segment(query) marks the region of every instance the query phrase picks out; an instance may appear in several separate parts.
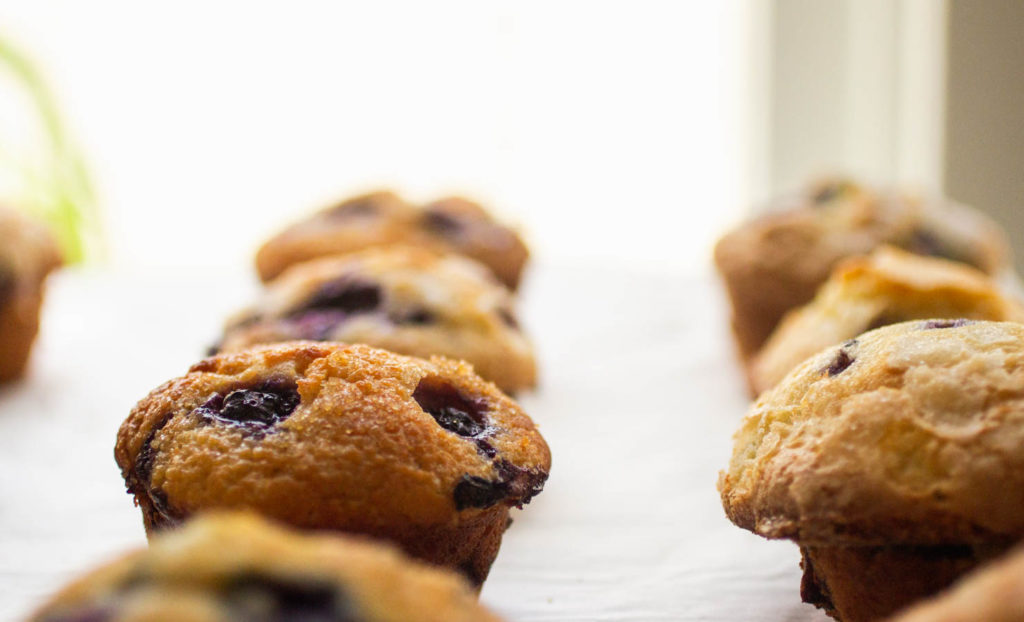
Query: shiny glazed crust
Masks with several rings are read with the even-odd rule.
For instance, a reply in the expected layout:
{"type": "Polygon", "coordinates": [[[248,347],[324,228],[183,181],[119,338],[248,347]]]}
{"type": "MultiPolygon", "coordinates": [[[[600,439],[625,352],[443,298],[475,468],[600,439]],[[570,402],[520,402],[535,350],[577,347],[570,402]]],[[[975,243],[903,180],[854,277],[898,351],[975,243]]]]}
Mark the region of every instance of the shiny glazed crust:
{"type": "Polygon", "coordinates": [[[791,370],[805,359],[830,346],[855,337],[866,330],[909,320],[947,317],[1024,322],[1024,307],[1001,292],[994,282],[983,273],[964,264],[913,254],[890,247],[881,247],[868,256],[848,259],[839,265],[811,303],[788,314],[752,361],[750,368],[751,385],[755,395],[774,386],[791,370]]]}
{"type": "Polygon", "coordinates": [[[478,583],[486,576],[506,525],[509,506],[525,504],[542,487],[551,463],[548,448],[526,413],[494,386],[477,377],[466,364],[438,357],[425,361],[365,346],[320,342],[290,342],[211,357],[193,366],[189,373],[158,388],[136,406],[119,431],[115,455],[130,490],[142,510],[148,533],[174,524],[197,511],[219,508],[246,508],[299,527],[357,532],[392,540],[417,557],[461,570],[478,583]],[[222,420],[214,411],[233,391],[278,390],[283,386],[297,389],[297,404],[291,414],[267,427],[222,420]],[[476,412],[482,423],[476,435],[466,437],[441,426],[430,412],[431,401],[476,412]]]}
{"type": "Polygon", "coordinates": [[[847,257],[866,254],[881,244],[891,244],[918,254],[939,256],[971,264],[990,274],[1003,273],[1011,263],[1008,243],[996,224],[970,208],[942,201],[922,201],[902,194],[874,192],[845,180],[832,180],[816,186],[796,201],[788,201],[775,211],[739,227],[721,238],[715,247],[715,262],[725,282],[733,311],[732,324],[741,356],[746,361],[755,354],[787,311],[809,302],[839,261],[847,257]]]}
{"type": "Polygon", "coordinates": [[[963,578],[950,590],[918,605],[900,615],[894,617],[891,622],[1019,622],[1024,619],[1024,549],[1018,548],[1009,555],[963,578]]]}
{"type": "Polygon", "coordinates": [[[295,224],[268,241],[259,250],[255,259],[261,280],[270,281],[293,264],[324,256],[356,251],[370,247],[403,244],[418,246],[441,252],[452,252],[470,257],[488,266],[497,277],[511,289],[516,289],[529,254],[526,246],[514,231],[497,223],[478,204],[456,197],[446,198],[421,207],[409,204],[391,192],[377,192],[347,200],[295,224]]]}
{"type": "Polygon", "coordinates": [[[803,546],[928,545],[999,543],[1024,536],[1024,324],[928,320],[897,324],[863,334],[855,340],[819,353],[801,364],[776,387],[762,395],[752,407],[735,438],[735,448],[728,470],[719,475],[719,488],[727,515],[737,525],[769,538],[792,538],[803,546]]]}
{"type": "Polygon", "coordinates": [[[421,248],[395,246],[309,261],[293,266],[269,284],[261,299],[251,308],[229,319],[221,345],[221,351],[237,350],[257,344],[306,339],[362,343],[413,356],[440,355],[469,362],[478,374],[511,393],[533,387],[536,381],[536,369],[532,349],[515,321],[513,295],[480,264],[457,255],[441,255],[421,248]],[[341,291],[366,292],[361,308],[345,312],[343,293],[334,304],[308,309],[322,292],[331,288],[341,291]]]}
{"type": "Polygon", "coordinates": [[[61,258],[54,239],[46,228],[12,210],[0,208],[0,382],[14,380],[22,375],[38,330],[39,316],[44,294],[43,284],[47,275],[61,264],[61,258]]]}
{"type": "MultiPolygon", "coordinates": [[[[314,619],[337,619],[341,622],[466,622],[500,620],[477,603],[473,591],[459,576],[410,560],[388,546],[339,535],[306,535],[287,530],[248,514],[221,514],[197,518],[180,529],[153,539],[148,549],[137,551],[92,572],[62,590],[32,617],[33,622],[56,622],[101,619],[107,622],[139,622],[171,619],[183,622],[227,622],[248,618],[243,613],[254,609],[268,613],[267,592],[260,594],[260,585],[269,585],[271,601],[276,584],[283,585],[293,593],[333,594],[334,606],[318,605],[336,615],[322,614],[314,619]],[[247,580],[251,587],[239,589],[247,580]]],[[[287,619],[288,607],[301,607],[294,597],[276,614],[287,619]]],[[[317,607],[317,596],[310,596],[308,606],[317,607]]]]}

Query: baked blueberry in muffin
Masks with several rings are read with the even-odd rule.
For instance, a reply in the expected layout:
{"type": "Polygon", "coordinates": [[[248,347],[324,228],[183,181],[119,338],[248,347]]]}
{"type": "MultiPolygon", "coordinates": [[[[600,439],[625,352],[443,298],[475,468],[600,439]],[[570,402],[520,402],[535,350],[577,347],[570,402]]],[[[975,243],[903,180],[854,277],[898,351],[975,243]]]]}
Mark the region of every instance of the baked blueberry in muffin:
{"type": "Polygon", "coordinates": [[[215,509],[248,509],[297,527],[359,533],[392,541],[417,558],[461,571],[478,586],[485,579],[508,523],[509,508],[527,503],[542,490],[550,467],[550,451],[528,416],[495,386],[481,379],[464,363],[437,357],[425,361],[366,346],[321,342],[290,342],[213,356],[193,366],[189,373],[156,389],[136,406],[120,429],[114,454],[130,491],[142,511],[145,527],[151,535],[198,512],[215,509]]]}
{"type": "Polygon", "coordinates": [[[947,317],[1024,322],[1024,308],[1020,303],[1004,294],[992,279],[965,264],[912,254],[890,247],[882,247],[870,255],[848,259],[839,265],[811,303],[788,314],[752,361],[749,369],[752,388],[755,395],[773,386],[802,361],[833,344],[847,341],[868,330],[909,320],[947,317]]]}
{"type": "Polygon", "coordinates": [[[520,329],[513,311],[515,297],[480,264],[453,254],[441,255],[421,248],[396,246],[368,249],[361,252],[309,261],[293,266],[269,284],[258,303],[229,320],[219,347],[223,351],[240,349],[257,344],[296,340],[324,340],[365,344],[419,357],[438,355],[468,361],[481,376],[498,384],[505,391],[514,392],[532,387],[536,380],[536,369],[531,346],[520,329]]]}
{"type": "Polygon", "coordinates": [[[44,294],[44,282],[48,274],[60,265],[61,259],[55,240],[44,226],[12,210],[0,208],[0,382],[10,381],[22,375],[38,330],[40,309],[44,294]]]}
{"type": "Polygon", "coordinates": [[[366,248],[402,244],[464,255],[485,264],[500,281],[513,290],[517,288],[528,254],[525,244],[513,230],[498,223],[479,205],[465,199],[454,197],[442,199],[424,206],[411,205],[391,192],[378,192],[353,198],[319,212],[291,226],[265,243],[258,252],[256,260],[258,272],[264,281],[272,280],[293,264],[320,257],[362,250],[366,248]]]}
{"type": "Polygon", "coordinates": [[[975,210],[946,201],[922,200],[902,193],[874,191],[846,180],[835,179],[813,187],[797,200],[784,201],[768,214],[744,224],[722,237],[715,247],[715,263],[724,280],[732,307],[732,325],[741,356],[746,363],[758,351],[787,311],[808,303],[838,263],[848,257],[866,254],[882,244],[894,245],[916,254],[944,258],[973,266],[996,277],[1011,269],[1009,244],[998,226],[975,210]]]}
{"type": "Polygon", "coordinates": [[[498,622],[498,618],[476,603],[475,593],[459,576],[410,560],[389,546],[340,535],[310,535],[287,530],[247,513],[228,513],[196,518],[179,530],[153,539],[148,549],[137,551],[91,572],[62,590],[32,617],[32,622],[145,622],[161,620],[189,622],[498,622]]]}
{"type": "Polygon", "coordinates": [[[1016,323],[944,319],[906,322],[877,329],[811,357],[755,402],[740,428],[729,468],[720,475],[719,488],[727,515],[736,524],[764,537],[792,539],[801,547],[804,573],[802,597],[844,622],[879,619],[941,589],[983,561],[1001,553],[1024,536],[1024,325],[1016,323]]]}

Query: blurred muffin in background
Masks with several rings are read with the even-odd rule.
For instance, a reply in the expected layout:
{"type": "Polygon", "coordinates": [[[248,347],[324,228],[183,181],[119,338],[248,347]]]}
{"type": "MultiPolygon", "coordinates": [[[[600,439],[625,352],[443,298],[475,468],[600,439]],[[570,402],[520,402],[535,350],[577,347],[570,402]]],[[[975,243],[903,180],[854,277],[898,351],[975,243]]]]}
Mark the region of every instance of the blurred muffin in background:
{"type": "Polygon", "coordinates": [[[972,209],[946,201],[923,200],[901,193],[875,191],[846,180],[836,178],[813,187],[796,201],[789,200],[770,212],[729,232],[718,241],[714,254],[717,267],[724,279],[732,308],[732,324],[741,357],[746,363],[758,351],[787,311],[809,302],[839,261],[848,257],[866,254],[885,243],[916,253],[965,263],[994,276],[1010,270],[1011,258],[1007,238],[993,221],[972,209]]]}
{"type": "Polygon", "coordinates": [[[45,226],[11,209],[0,207],[0,383],[21,377],[27,363],[38,329],[40,310],[44,294],[44,282],[48,274],[61,264],[61,256],[54,238],[45,226]]]}
{"type": "Polygon", "coordinates": [[[982,272],[961,263],[916,255],[890,247],[882,247],[869,255],[845,260],[838,266],[811,303],[787,314],[764,346],[751,361],[749,372],[752,390],[755,395],[776,385],[791,370],[804,360],[824,349],[851,339],[868,330],[908,320],[951,317],[987,320],[1024,322],[1024,305],[1006,295],[982,272]]]}
{"type": "Polygon", "coordinates": [[[334,341],[365,344],[419,357],[438,355],[468,361],[483,378],[494,382],[506,392],[515,392],[535,386],[536,370],[532,349],[516,320],[514,296],[484,266],[460,256],[406,246],[374,247],[360,252],[314,260],[292,266],[269,284],[259,302],[228,321],[220,348],[224,351],[242,349],[256,344],[298,340],[334,341]]]}
{"type": "Polygon", "coordinates": [[[148,549],[139,550],[92,572],[62,590],[30,618],[34,622],[149,622],[160,620],[187,622],[263,622],[286,621],[321,622],[500,622],[498,618],[479,605],[471,588],[457,575],[408,559],[390,546],[339,535],[302,534],[268,523],[252,514],[213,514],[189,521],[182,529],[154,538],[148,549]]]}
{"type": "Polygon", "coordinates": [[[506,285],[513,290],[517,288],[529,254],[526,246],[513,230],[494,221],[482,207],[465,199],[454,197],[442,199],[424,206],[411,205],[392,192],[376,192],[350,199],[319,212],[291,226],[265,243],[258,251],[256,259],[257,269],[262,280],[268,282],[293,264],[324,256],[356,251],[371,247],[404,244],[423,247],[440,252],[451,252],[467,256],[484,264],[506,285]]]}

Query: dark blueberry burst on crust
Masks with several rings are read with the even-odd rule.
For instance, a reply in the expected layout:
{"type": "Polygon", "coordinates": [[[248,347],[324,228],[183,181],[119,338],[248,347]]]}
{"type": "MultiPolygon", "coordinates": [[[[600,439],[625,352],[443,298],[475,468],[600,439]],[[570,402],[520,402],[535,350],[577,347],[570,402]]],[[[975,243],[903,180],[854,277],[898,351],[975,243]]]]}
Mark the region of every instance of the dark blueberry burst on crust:
{"type": "Polygon", "coordinates": [[[457,509],[476,508],[487,508],[503,501],[520,507],[542,491],[548,472],[542,469],[524,469],[498,457],[498,451],[485,439],[496,431],[488,426],[485,414],[487,407],[485,402],[478,400],[474,401],[461,394],[455,387],[438,378],[427,377],[420,381],[413,395],[417,403],[443,428],[460,436],[472,439],[481,455],[493,461],[496,477],[492,479],[466,474],[456,485],[452,495],[457,509]]]}
{"type": "Polygon", "coordinates": [[[282,377],[268,380],[251,387],[240,387],[223,394],[215,394],[194,412],[201,417],[225,423],[258,428],[267,428],[273,426],[291,415],[301,402],[293,379],[282,377]]]}
{"type": "Polygon", "coordinates": [[[855,359],[853,352],[857,345],[858,341],[854,339],[846,342],[837,352],[832,361],[821,371],[830,377],[835,376],[843,372],[854,363],[855,359]]]}
{"type": "Polygon", "coordinates": [[[423,219],[423,225],[430,231],[445,236],[453,236],[461,232],[464,227],[462,220],[451,214],[435,209],[431,209],[424,212],[423,219]]]}
{"type": "Polygon", "coordinates": [[[524,469],[502,460],[495,462],[497,478],[491,480],[475,476],[465,475],[454,490],[454,500],[458,509],[475,508],[486,508],[503,501],[520,508],[543,490],[548,474],[544,469],[524,469]]]}
{"type": "Polygon", "coordinates": [[[240,575],[232,578],[223,589],[222,598],[237,619],[272,622],[360,622],[349,601],[335,586],[322,580],[313,579],[275,577],[254,573],[240,575]]]}
{"type": "Polygon", "coordinates": [[[381,291],[378,285],[350,278],[341,278],[323,284],[306,299],[299,307],[292,311],[292,315],[314,310],[335,310],[353,313],[368,312],[376,309],[381,303],[381,291]]]}
{"type": "Polygon", "coordinates": [[[461,436],[472,437],[480,435],[486,429],[486,419],[484,415],[487,405],[478,401],[472,401],[463,395],[452,385],[439,378],[428,377],[419,382],[413,394],[413,398],[423,410],[432,416],[440,426],[461,436]]]}
{"type": "Polygon", "coordinates": [[[925,322],[922,327],[925,330],[956,328],[965,326],[974,323],[973,321],[961,318],[960,319],[940,320],[929,320],[925,322]]]}

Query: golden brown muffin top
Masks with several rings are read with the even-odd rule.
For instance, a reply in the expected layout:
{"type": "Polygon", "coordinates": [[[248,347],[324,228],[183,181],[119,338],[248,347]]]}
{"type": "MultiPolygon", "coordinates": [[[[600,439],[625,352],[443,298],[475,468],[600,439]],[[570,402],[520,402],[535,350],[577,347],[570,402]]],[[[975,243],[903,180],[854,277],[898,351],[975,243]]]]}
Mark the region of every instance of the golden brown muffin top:
{"type": "Polygon", "coordinates": [[[782,200],[769,212],[729,233],[721,239],[716,247],[716,256],[721,260],[745,261],[751,257],[769,265],[784,265],[787,270],[800,270],[799,264],[804,264],[809,272],[816,273],[823,261],[827,267],[841,258],[868,253],[881,244],[890,244],[919,255],[939,257],[972,265],[989,274],[999,273],[1010,264],[1010,251],[1005,236],[996,224],[976,210],[945,200],[920,197],[909,193],[875,190],[846,179],[837,178],[821,181],[797,197],[782,200]]]}
{"type": "Polygon", "coordinates": [[[836,179],[816,186],[795,200],[788,198],[763,215],[730,231],[717,242],[715,249],[716,262],[723,267],[756,262],[762,270],[779,271],[781,275],[793,271],[792,279],[813,278],[822,270],[841,258],[868,253],[881,242],[909,236],[916,222],[916,211],[909,203],[873,192],[867,188],[848,181],[836,179]]]}
{"type": "Polygon", "coordinates": [[[803,545],[984,543],[1024,536],[1024,324],[964,320],[926,320],[897,324],[875,330],[809,358],[753,404],[735,437],[735,449],[728,469],[719,475],[719,488],[727,515],[736,524],[768,538],[794,538],[803,545]]]}
{"type": "Polygon", "coordinates": [[[518,326],[513,295],[483,265],[456,254],[439,254],[425,249],[401,245],[368,249],[364,251],[313,260],[292,266],[270,284],[255,305],[229,320],[220,349],[233,350],[258,344],[301,339],[326,340],[366,344],[416,356],[440,355],[470,361],[478,373],[510,392],[533,386],[535,375],[532,348],[518,326]]]}
{"type": "Polygon", "coordinates": [[[228,330],[257,320],[286,317],[311,308],[336,309],[355,315],[363,311],[376,311],[383,307],[394,324],[427,322],[422,316],[429,313],[440,324],[459,324],[485,328],[492,333],[515,320],[503,321],[498,314],[511,314],[515,304],[510,292],[481,265],[463,257],[405,245],[394,245],[317,259],[292,266],[279,277],[270,283],[258,302],[229,321],[228,330]],[[328,284],[338,286],[325,289],[328,284]],[[347,302],[354,308],[345,308],[347,302]]]}
{"type": "Polygon", "coordinates": [[[64,589],[31,618],[35,622],[75,622],[83,620],[110,622],[145,622],[161,620],[203,622],[315,620],[325,622],[452,622],[499,621],[479,604],[469,586],[455,575],[407,558],[389,546],[337,535],[308,535],[286,530],[249,514],[215,514],[192,519],[184,527],[155,537],[148,549],[136,551],[85,576],[64,589]]]}
{"type": "Polygon", "coordinates": [[[1024,309],[1019,302],[1005,295],[989,277],[965,264],[913,254],[891,247],[881,247],[870,255],[848,259],[837,267],[811,303],[788,314],[752,362],[751,375],[755,392],[759,393],[775,385],[799,363],[828,346],[848,340],[867,330],[908,320],[949,317],[1024,322],[1024,309]]]}
{"type": "Polygon", "coordinates": [[[169,521],[209,508],[251,508],[297,526],[347,529],[369,533],[415,525],[457,524],[497,504],[522,505],[539,492],[550,468],[550,451],[529,417],[506,395],[474,374],[467,364],[437,357],[425,361],[365,346],[319,342],[289,342],[211,357],[193,366],[189,373],[156,389],[136,406],[119,430],[115,456],[131,492],[144,498],[169,521]]]}
{"type": "Polygon", "coordinates": [[[468,256],[487,265],[501,281],[514,290],[518,285],[522,270],[529,256],[528,249],[515,231],[498,223],[477,203],[458,197],[449,197],[422,206],[412,205],[390,191],[380,191],[352,198],[316,213],[292,225],[266,242],[257,252],[256,263],[261,279],[267,281],[275,278],[291,265],[319,257],[361,250],[365,248],[402,244],[417,246],[441,252],[452,252],[468,256]]]}

